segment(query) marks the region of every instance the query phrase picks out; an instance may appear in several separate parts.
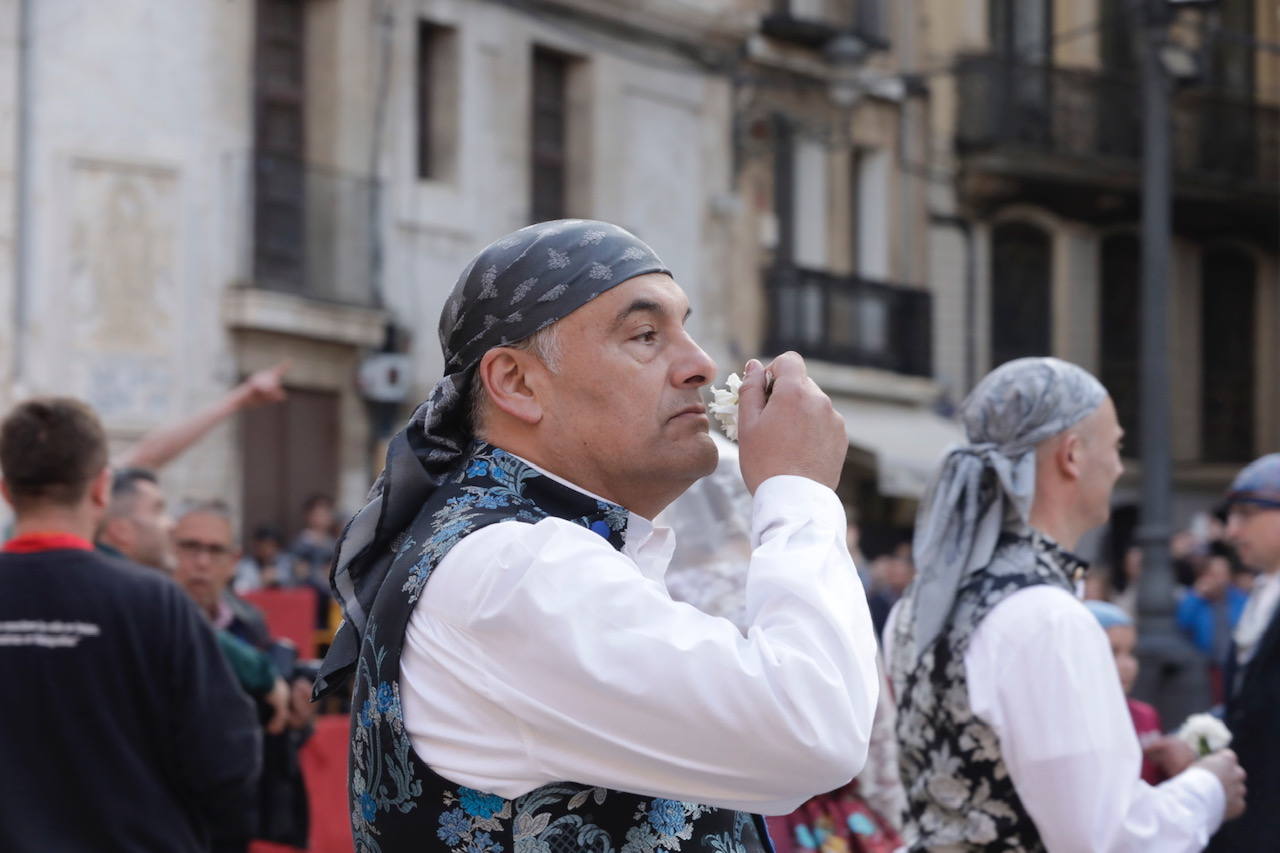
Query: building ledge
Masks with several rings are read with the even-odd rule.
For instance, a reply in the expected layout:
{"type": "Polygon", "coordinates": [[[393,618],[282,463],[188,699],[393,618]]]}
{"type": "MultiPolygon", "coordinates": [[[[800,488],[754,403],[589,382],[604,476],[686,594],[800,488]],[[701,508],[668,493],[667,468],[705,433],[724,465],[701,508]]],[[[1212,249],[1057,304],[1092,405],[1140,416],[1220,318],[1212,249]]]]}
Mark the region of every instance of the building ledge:
{"type": "Polygon", "coordinates": [[[263,331],[360,347],[377,347],[383,343],[388,316],[384,310],[321,301],[294,294],[242,286],[228,288],[224,296],[222,307],[223,320],[230,329],[263,331]]]}

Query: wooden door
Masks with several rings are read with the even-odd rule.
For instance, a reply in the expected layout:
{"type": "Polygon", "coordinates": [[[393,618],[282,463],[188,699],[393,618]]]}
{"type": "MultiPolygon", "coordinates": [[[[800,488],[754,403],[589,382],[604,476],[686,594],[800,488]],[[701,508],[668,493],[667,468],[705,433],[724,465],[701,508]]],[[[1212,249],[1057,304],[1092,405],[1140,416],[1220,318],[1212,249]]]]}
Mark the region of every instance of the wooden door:
{"type": "Polygon", "coordinates": [[[243,467],[243,531],[246,541],[255,528],[264,525],[275,527],[285,539],[287,545],[303,526],[303,502],[312,495],[321,494],[336,497],[339,471],[340,423],[340,399],[336,392],[290,388],[286,402],[246,410],[241,417],[241,440],[243,467]]]}

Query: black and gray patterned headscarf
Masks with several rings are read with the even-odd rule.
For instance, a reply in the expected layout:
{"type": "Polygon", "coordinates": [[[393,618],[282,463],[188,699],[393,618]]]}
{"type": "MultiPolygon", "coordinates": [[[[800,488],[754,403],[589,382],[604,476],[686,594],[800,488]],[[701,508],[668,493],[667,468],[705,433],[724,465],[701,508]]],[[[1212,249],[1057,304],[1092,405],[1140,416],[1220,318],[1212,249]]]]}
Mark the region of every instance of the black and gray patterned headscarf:
{"type": "Polygon", "coordinates": [[[1037,445],[1079,423],[1102,404],[1108,393],[1096,378],[1076,365],[1053,358],[1025,358],[1006,363],[984,377],[961,406],[960,415],[969,443],[951,449],[919,507],[912,548],[918,572],[912,593],[912,638],[917,658],[933,644],[949,615],[957,592],[970,575],[990,564],[1002,531],[1026,533],[1035,490],[1037,445]]]}
{"type": "Polygon", "coordinates": [[[392,563],[392,543],[412,521],[424,503],[465,452],[471,439],[467,394],[475,368],[489,349],[521,341],[564,317],[613,286],[645,273],[670,273],[652,249],[624,229],[608,223],[584,220],[558,220],[525,227],[489,245],[462,272],[442,312],[439,328],[445,363],[444,375],[389,446],[384,470],[371,490],[367,504],[349,522],[339,542],[330,581],[332,589],[344,612],[344,621],[323,664],[316,688],[317,696],[339,685],[355,664],[368,613],[392,563]]]}

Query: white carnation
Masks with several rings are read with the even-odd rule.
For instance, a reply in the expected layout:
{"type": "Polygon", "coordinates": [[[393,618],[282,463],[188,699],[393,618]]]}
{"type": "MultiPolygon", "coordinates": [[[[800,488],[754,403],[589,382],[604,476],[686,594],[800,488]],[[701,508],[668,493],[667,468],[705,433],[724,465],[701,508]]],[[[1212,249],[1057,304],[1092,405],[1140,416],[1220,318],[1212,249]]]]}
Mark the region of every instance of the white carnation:
{"type": "Polygon", "coordinates": [[[739,402],[739,391],[741,384],[741,379],[736,373],[731,375],[726,379],[726,388],[712,388],[713,399],[708,408],[709,413],[716,418],[725,434],[731,440],[737,441],[737,426],[739,402]]]}
{"type": "Polygon", "coordinates": [[[1207,713],[1193,714],[1186,720],[1177,732],[1177,737],[1187,743],[1201,756],[1226,748],[1231,743],[1232,735],[1230,731],[1221,720],[1207,713]]]}

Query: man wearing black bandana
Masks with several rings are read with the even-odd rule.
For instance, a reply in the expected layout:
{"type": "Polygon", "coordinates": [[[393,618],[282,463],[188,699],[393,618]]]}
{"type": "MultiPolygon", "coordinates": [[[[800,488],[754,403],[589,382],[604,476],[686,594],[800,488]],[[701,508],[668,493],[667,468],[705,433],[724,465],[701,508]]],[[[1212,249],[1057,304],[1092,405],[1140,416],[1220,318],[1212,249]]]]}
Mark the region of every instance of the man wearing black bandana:
{"type": "Polygon", "coordinates": [[[844,513],[834,493],[847,445],[842,422],[794,353],[745,367],[739,418],[742,474],[754,496],[752,560],[747,584],[749,631],[671,600],[662,581],[674,542],[649,520],[717,462],[700,389],[712,381],[717,367],[686,332],[689,301],[652,249],[609,223],[568,220],[529,226],[487,247],[463,273],[441,316],[446,375],[389,448],[385,471],[340,541],[331,583],[346,617],[316,686],[321,694],[354,677],[350,813],[357,851],[435,850],[468,853],[695,850],[752,853],[771,849],[757,814],[787,812],[810,796],[842,785],[862,767],[878,692],[874,637],[863,590],[844,543],[844,513]]]}

